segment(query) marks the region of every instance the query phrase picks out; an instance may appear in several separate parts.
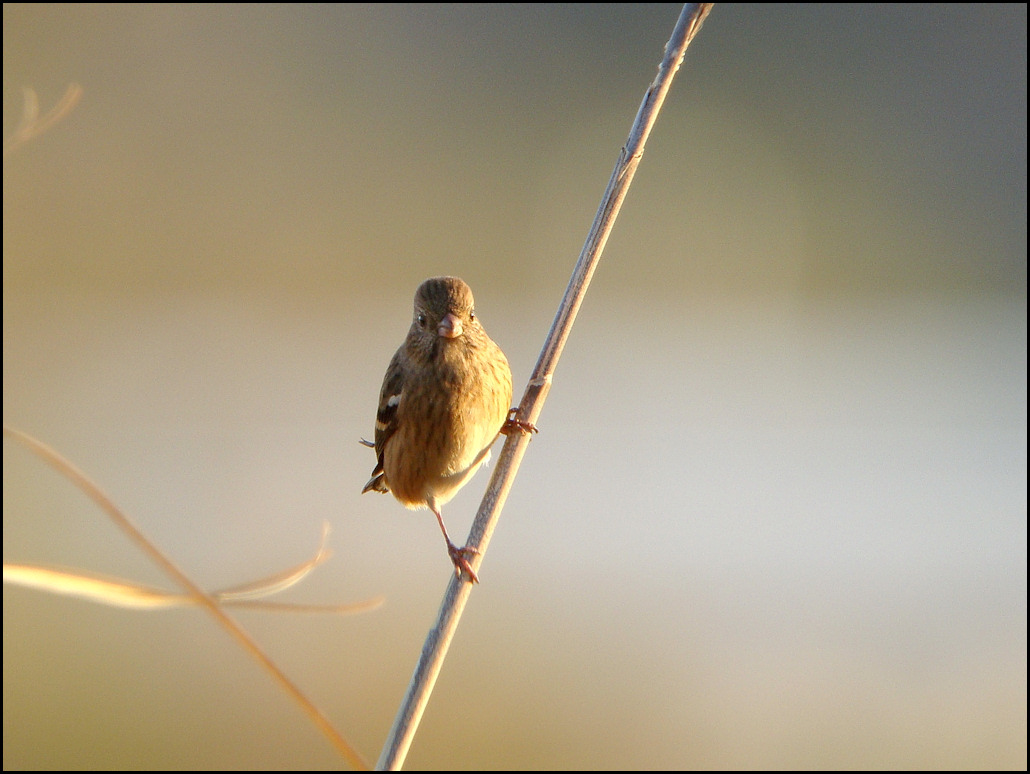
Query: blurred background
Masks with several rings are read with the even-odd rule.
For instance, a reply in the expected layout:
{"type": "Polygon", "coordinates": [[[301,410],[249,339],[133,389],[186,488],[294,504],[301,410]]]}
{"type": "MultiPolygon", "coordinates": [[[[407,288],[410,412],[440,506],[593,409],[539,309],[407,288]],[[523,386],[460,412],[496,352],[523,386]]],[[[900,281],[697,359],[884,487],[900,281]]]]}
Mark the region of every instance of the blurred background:
{"type": "MultiPolygon", "coordinates": [[[[553,387],[406,767],[415,769],[648,768],[1026,768],[1026,267],[1026,6],[790,6],[716,5],[675,81],[558,370],[553,387]]],[[[44,112],[75,82],[84,95],[68,118],[3,160],[3,421],[44,440],[79,465],[203,587],[215,589],[266,575],[309,558],[327,521],[334,558],[283,599],[328,604],[386,595],[382,609],[348,618],[238,613],[241,622],[371,762],[378,756],[451,572],[433,516],[360,491],[375,461],[357,439],[370,436],[383,371],[408,328],[415,286],[432,274],[459,274],[473,286],[484,327],[509,355],[520,397],[629,128],[679,13],[679,5],[7,5],[3,7],[3,135],[9,138],[21,119],[24,87],[36,89],[44,112]]],[[[4,586],[3,768],[339,768],[342,760],[260,669],[201,611],[136,613],[4,586]]],[[[56,565],[170,586],[83,494],[7,438],[3,443],[4,561],[56,565]]],[[[465,536],[489,476],[481,472],[444,511],[456,541],[465,536]]]]}

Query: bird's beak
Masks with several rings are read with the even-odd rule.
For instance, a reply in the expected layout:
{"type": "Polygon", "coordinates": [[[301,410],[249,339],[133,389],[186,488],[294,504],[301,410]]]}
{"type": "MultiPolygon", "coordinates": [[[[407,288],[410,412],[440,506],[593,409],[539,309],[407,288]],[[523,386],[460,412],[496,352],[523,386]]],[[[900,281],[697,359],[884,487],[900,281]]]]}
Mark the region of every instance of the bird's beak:
{"type": "Polygon", "coordinates": [[[437,330],[438,335],[443,338],[452,339],[460,337],[463,332],[463,326],[461,321],[454,313],[449,313],[441,320],[437,330]]]}

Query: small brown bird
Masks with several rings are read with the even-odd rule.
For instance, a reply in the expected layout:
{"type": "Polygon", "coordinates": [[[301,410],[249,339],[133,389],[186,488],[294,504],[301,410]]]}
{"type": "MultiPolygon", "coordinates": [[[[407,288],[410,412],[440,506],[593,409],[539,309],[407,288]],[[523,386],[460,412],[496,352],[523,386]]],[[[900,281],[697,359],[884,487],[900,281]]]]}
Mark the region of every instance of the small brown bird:
{"type": "Polygon", "coordinates": [[[458,548],[449,537],[440,510],[490,457],[490,448],[502,430],[507,430],[512,396],[512,378],[507,359],[499,347],[489,338],[476,316],[471,288],[457,277],[436,277],[424,281],[415,292],[413,321],[406,338],[390,362],[382,386],[375,426],[374,443],[362,441],[376,450],[377,462],[362,491],[392,492],[397,500],[410,509],[429,508],[436,516],[457,574],[464,570],[472,582],[479,581],[468,562],[475,548],[458,548]]]}

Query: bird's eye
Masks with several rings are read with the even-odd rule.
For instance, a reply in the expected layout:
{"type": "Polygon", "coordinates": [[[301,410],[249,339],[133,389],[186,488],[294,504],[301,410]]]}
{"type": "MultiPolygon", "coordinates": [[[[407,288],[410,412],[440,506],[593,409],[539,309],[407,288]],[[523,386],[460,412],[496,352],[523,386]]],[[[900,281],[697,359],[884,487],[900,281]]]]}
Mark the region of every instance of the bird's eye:
{"type": "Polygon", "coordinates": [[[418,324],[421,328],[425,328],[427,320],[425,313],[421,312],[417,316],[416,320],[418,324]]]}
{"type": "Polygon", "coordinates": [[[471,311],[470,309],[469,317],[472,322],[476,319],[476,314],[474,309],[472,309],[471,311]]]}

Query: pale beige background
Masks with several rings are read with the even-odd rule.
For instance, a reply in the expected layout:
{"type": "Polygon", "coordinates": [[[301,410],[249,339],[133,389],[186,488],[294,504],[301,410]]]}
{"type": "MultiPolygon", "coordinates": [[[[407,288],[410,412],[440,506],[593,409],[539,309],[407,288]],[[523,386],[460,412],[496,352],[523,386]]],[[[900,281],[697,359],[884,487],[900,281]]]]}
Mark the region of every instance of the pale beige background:
{"type": "MultiPolygon", "coordinates": [[[[1026,7],[718,6],[687,56],[602,262],[409,762],[409,768],[1026,767],[1026,7]]],[[[239,618],[369,759],[377,756],[450,572],[433,517],[360,492],[374,459],[356,440],[370,434],[382,370],[406,331],[413,288],[432,273],[460,274],[475,288],[481,317],[524,384],[679,6],[4,6],[3,136],[19,121],[22,86],[33,86],[48,106],[74,81],[85,94],[69,119],[4,161],[4,421],[48,441],[83,467],[197,580],[212,589],[264,575],[308,557],[328,520],[335,559],[287,598],[325,603],[387,595],[379,612],[343,619],[244,614],[239,618]]],[[[196,611],[136,614],[4,587],[4,768],[337,768],[341,763],[321,737],[210,619],[196,611]]],[[[4,443],[4,557],[165,583],[80,493],[10,442],[4,443]]],[[[482,473],[445,511],[453,533],[463,537],[486,481],[482,473]]]]}

